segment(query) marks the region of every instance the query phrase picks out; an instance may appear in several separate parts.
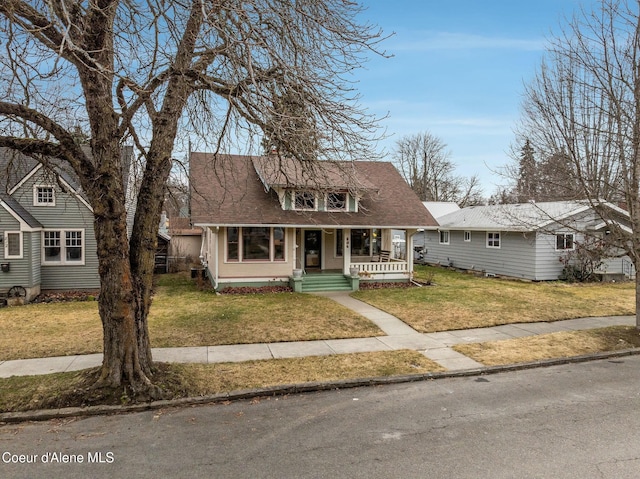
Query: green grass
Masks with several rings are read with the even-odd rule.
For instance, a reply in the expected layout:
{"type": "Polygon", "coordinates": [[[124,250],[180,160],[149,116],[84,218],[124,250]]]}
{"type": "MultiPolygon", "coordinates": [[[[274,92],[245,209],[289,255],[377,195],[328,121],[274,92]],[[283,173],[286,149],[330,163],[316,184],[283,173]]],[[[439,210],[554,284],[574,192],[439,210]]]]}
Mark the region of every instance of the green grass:
{"type": "Polygon", "coordinates": [[[559,282],[531,282],[480,277],[439,267],[416,266],[416,279],[432,279],[433,285],[420,288],[371,290],[353,293],[355,297],[398,317],[420,332],[430,332],[481,327],[522,322],[551,321],[580,317],[585,317],[635,314],[635,283],[608,283],[570,284],[559,282]]]}

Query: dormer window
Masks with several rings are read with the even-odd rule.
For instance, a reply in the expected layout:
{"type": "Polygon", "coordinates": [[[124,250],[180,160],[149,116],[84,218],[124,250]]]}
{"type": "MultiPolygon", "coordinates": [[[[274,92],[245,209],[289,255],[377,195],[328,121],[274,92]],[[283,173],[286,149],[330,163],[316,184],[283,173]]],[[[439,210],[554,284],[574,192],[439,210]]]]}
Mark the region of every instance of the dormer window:
{"type": "Polygon", "coordinates": [[[55,191],[53,186],[34,186],[34,206],[55,206],[55,191]]]}
{"type": "Polygon", "coordinates": [[[326,200],[327,210],[330,211],[343,211],[347,209],[347,194],[343,192],[332,192],[327,194],[326,200]]]}
{"type": "Polygon", "coordinates": [[[316,202],[316,196],[314,192],[308,191],[293,191],[294,199],[294,209],[297,210],[315,211],[317,209],[316,202]]]}

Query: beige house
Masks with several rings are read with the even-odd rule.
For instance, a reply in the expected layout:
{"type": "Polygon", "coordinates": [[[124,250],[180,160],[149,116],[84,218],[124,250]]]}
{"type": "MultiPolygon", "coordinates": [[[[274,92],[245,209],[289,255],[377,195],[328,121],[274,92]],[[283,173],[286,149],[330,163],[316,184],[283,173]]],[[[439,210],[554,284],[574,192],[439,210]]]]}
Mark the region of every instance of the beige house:
{"type": "Polygon", "coordinates": [[[191,178],[191,213],[193,226],[202,228],[202,246],[200,258],[215,288],[222,289],[229,286],[290,284],[297,290],[357,289],[360,281],[410,281],[413,269],[413,235],[419,230],[437,227],[437,223],[392,165],[386,162],[316,162],[303,164],[274,156],[241,156],[192,153],[190,158],[191,178]],[[406,239],[406,258],[394,258],[392,243],[394,234],[400,230],[406,239]]]}

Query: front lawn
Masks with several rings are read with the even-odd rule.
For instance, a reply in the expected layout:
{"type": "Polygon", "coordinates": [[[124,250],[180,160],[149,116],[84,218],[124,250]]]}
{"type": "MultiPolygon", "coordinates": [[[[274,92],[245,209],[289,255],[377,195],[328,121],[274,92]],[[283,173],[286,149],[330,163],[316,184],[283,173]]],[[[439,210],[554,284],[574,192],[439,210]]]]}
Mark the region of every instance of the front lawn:
{"type": "Polygon", "coordinates": [[[415,275],[417,279],[431,278],[434,285],[421,287],[359,291],[354,296],[401,319],[420,332],[430,332],[491,326],[511,323],[561,320],[570,318],[635,314],[635,286],[633,282],[616,283],[569,284],[561,282],[531,282],[480,277],[440,267],[415,266],[415,275]]]}
{"type": "MultiPolygon", "coordinates": [[[[210,291],[201,291],[184,275],[164,275],[159,277],[149,317],[149,327],[152,347],[206,346],[210,345],[367,337],[384,334],[379,328],[359,315],[326,298],[305,294],[283,293],[244,295],[217,295],[210,291]]],[[[0,309],[0,360],[20,359],[94,353],[102,351],[102,329],[96,301],[28,305],[0,309]]]]}

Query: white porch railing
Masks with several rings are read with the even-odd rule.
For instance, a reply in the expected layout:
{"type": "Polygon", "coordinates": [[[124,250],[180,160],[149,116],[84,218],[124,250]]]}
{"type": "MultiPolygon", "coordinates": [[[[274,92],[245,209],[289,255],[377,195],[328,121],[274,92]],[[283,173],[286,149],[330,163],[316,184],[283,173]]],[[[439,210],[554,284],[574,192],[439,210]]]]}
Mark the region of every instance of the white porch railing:
{"type": "Polygon", "coordinates": [[[405,261],[395,261],[393,260],[388,262],[366,262],[350,263],[350,267],[358,269],[358,273],[371,274],[398,273],[404,273],[408,271],[408,263],[405,261]]]}

